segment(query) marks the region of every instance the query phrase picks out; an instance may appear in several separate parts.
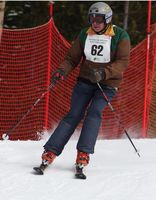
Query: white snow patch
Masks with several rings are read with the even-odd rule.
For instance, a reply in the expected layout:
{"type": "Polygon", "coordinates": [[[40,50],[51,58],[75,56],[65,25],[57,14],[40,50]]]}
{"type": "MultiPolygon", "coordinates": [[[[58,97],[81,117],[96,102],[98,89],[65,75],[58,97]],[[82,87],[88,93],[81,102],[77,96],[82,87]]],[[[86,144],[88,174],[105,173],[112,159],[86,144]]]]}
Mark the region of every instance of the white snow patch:
{"type": "Polygon", "coordinates": [[[87,180],[78,180],[74,179],[74,166],[76,155],[76,140],[70,140],[63,152],[47,170],[43,176],[32,175],[32,168],[40,164],[43,147],[47,139],[44,139],[40,141],[0,141],[0,156],[1,160],[0,165],[0,195],[1,199],[10,200],[57,200],[62,200],[66,199],[71,200],[155,200],[156,196],[156,139],[133,139],[133,142],[140,151],[141,157],[138,157],[129,141],[127,139],[117,140],[98,140],[96,145],[95,154],[91,155],[90,164],[86,167],[85,172],[87,176],[87,180]]]}

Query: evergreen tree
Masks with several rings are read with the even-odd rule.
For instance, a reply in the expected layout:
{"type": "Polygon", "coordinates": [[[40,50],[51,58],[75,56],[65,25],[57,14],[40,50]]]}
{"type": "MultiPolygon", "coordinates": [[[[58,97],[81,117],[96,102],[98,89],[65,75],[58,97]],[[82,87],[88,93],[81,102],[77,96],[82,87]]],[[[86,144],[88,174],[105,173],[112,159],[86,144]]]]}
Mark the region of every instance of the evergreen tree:
{"type": "MultiPolygon", "coordinates": [[[[6,4],[4,23],[4,28],[29,28],[43,24],[49,21],[49,1],[7,1],[6,4]]],[[[71,42],[77,35],[82,28],[88,25],[88,8],[95,2],[85,1],[57,1],[53,3],[53,16],[55,23],[57,27],[61,33],[67,40],[71,42]]],[[[146,35],[147,17],[147,1],[129,1],[129,9],[127,26],[127,30],[131,38],[132,46],[134,46],[144,39],[146,35]]],[[[125,2],[121,1],[109,1],[108,3],[111,7],[113,11],[113,23],[119,26],[124,27],[124,10],[125,2]]],[[[152,12],[151,23],[156,23],[156,17],[155,13],[156,7],[156,2],[152,1],[152,12]]]]}

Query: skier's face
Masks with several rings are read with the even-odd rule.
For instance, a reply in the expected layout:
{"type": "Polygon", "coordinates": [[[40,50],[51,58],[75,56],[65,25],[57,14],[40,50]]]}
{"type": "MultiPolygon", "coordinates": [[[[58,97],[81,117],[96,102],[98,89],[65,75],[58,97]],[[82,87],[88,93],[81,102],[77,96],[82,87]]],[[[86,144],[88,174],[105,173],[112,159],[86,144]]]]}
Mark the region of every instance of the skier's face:
{"type": "Polygon", "coordinates": [[[102,15],[93,15],[95,14],[89,16],[89,20],[93,29],[95,32],[99,32],[103,30],[105,27],[104,19],[102,15]]]}

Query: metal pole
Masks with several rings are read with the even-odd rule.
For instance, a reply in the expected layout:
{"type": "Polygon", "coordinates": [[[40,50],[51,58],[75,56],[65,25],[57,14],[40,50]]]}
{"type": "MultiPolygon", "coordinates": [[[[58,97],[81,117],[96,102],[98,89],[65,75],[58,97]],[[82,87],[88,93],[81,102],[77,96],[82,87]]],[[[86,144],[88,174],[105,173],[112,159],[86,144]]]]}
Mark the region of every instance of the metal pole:
{"type": "Polygon", "coordinates": [[[137,149],[131,139],[127,131],[122,123],[120,119],[116,113],[116,112],[110,102],[103,90],[100,84],[98,82],[97,84],[98,86],[101,91],[103,96],[111,110],[114,114],[114,115],[118,122],[121,127],[125,133],[129,140],[135,150],[135,151],[140,158],[140,155],[137,149]]]}
{"type": "Polygon", "coordinates": [[[23,114],[19,121],[10,128],[7,132],[2,135],[2,140],[8,140],[10,135],[21,123],[26,117],[36,106],[43,98],[54,86],[53,84],[50,84],[45,92],[41,94],[41,95],[34,103],[27,111],[25,114],[23,114]]]}

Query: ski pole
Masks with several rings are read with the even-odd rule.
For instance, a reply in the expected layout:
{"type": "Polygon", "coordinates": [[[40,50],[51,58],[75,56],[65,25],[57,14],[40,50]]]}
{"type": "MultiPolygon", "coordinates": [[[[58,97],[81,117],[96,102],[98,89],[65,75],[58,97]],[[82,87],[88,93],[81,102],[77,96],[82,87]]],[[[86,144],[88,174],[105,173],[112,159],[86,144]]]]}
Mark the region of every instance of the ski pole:
{"type": "Polygon", "coordinates": [[[121,121],[119,117],[116,113],[116,112],[110,102],[102,88],[100,84],[97,82],[97,84],[102,93],[103,96],[111,110],[114,114],[114,115],[117,120],[119,124],[122,128],[129,140],[135,150],[135,151],[140,158],[140,155],[138,151],[133,142],[124,126],[121,121]]]}
{"type": "Polygon", "coordinates": [[[35,107],[41,100],[54,86],[54,84],[50,84],[45,92],[41,94],[41,95],[35,102],[27,111],[19,120],[19,121],[10,128],[7,132],[2,135],[2,140],[7,140],[9,139],[9,135],[18,127],[23,120],[23,119],[27,118],[26,117],[35,107]]]}

